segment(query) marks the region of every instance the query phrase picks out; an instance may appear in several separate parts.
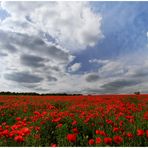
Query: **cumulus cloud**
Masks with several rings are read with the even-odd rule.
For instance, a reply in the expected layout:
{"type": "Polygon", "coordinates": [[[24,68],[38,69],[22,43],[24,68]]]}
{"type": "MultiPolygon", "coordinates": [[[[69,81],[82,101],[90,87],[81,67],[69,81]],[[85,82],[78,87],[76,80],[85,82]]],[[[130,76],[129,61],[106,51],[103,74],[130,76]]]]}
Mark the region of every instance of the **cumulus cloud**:
{"type": "Polygon", "coordinates": [[[96,59],[92,59],[88,61],[90,62],[89,63],[104,64],[110,63],[109,62],[109,60],[96,59]]]}
{"type": "Polygon", "coordinates": [[[84,49],[88,46],[94,46],[98,40],[102,38],[103,36],[102,32],[101,31],[101,19],[102,19],[100,15],[94,13],[91,9],[88,2],[2,2],[2,7],[8,11],[12,16],[13,17],[7,21],[9,22],[4,22],[4,28],[10,27],[12,26],[11,24],[19,26],[18,28],[21,32],[23,29],[28,31],[30,29],[31,33],[36,33],[36,29],[40,32],[45,32],[55,39],[57,43],[63,46],[68,49],[73,50],[84,49]],[[32,25],[27,25],[29,24],[26,22],[28,22],[32,25]],[[20,20],[24,20],[21,23],[20,20]]]}
{"type": "Polygon", "coordinates": [[[57,81],[57,78],[56,78],[52,76],[49,76],[47,77],[49,82],[53,81],[57,81]]]}
{"type": "Polygon", "coordinates": [[[0,79],[2,86],[0,86],[0,90],[25,91],[30,91],[58,93],[58,92],[81,93],[118,93],[125,92],[128,90],[138,90],[141,84],[144,87],[148,87],[144,82],[148,78],[147,73],[148,75],[148,60],[142,56],[142,60],[136,59],[139,55],[135,57],[130,56],[126,58],[125,57],[117,59],[89,59],[89,65],[98,65],[97,70],[80,74],[79,71],[84,68],[82,62],[76,60],[73,62],[77,54],[72,51],[80,51],[89,46],[94,46],[103,36],[101,29],[101,15],[94,13],[91,8],[88,2],[2,2],[2,7],[11,14],[5,19],[0,22],[0,59],[1,75],[0,79]],[[137,64],[134,59],[141,62],[143,66],[137,64]]]}
{"type": "Polygon", "coordinates": [[[99,80],[100,77],[99,76],[97,73],[89,73],[91,74],[87,74],[87,76],[85,78],[87,82],[97,82],[95,81],[99,80]]]}
{"type": "Polygon", "coordinates": [[[7,80],[10,80],[15,81],[21,83],[37,83],[42,81],[44,79],[40,77],[35,75],[29,74],[26,72],[13,72],[15,73],[6,74],[4,75],[7,80]]]}
{"type": "Polygon", "coordinates": [[[107,83],[101,86],[103,88],[107,91],[111,91],[111,92],[115,91],[116,92],[118,90],[122,91],[121,90],[122,88],[127,87],[133,86],[138,84],[142,82],[138,80],[126,79],[128,80],[124,79],[120,79],[110,82],[107,83]]]}
{"type": "Polygon", "coordinates": [[[44,65],[43,61],[44,63],[44,58],[37,56],[24,54],[24,55],[21,56],[21,63],[24,65],[34,67],[40,67],[44,66],[44,65]]]}
{"type": "Polygon", "coordinates": [[[70,68],[69,66],[69,71],[71,72],[75,72],[79,70],[81,67],[81,63],[74,63],[73,66],[72,64],[70,68]]]}

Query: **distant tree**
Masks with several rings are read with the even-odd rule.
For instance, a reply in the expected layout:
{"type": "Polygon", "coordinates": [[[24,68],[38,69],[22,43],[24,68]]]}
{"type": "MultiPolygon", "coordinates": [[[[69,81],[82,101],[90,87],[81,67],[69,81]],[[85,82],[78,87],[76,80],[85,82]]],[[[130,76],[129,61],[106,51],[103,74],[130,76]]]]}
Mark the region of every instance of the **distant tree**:
{"type": "Polygon", "coordinates": [[[136,91],[138,92],[134,92],[134,94],[139,95],[140,95],[140,91],[136,91]]]}
{"type": "Polygon", "coordinates": [[[25,95],[32,96],[79,96],[83,94],[74,94],[60,93],[51,93],[41,94],[34,92],[0,92],[0,95],[16,95],[14,96],[20,95],[27,96],[25,95]]]}

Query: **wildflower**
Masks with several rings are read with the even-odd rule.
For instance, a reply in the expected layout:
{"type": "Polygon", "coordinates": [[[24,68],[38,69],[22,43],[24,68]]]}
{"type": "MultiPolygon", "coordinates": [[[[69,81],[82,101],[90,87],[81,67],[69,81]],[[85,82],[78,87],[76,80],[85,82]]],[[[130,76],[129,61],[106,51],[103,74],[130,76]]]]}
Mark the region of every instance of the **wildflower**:
{"type": "Polygon", "coordinates": [[[146,130],[146,136],[148,139],[148,130],[146,130]]]}
{"type": "Polygon", "coordinates": [[[114,127],[113,130],[113,132],[118,132],[119,130],[119,128],[118,127],[114,127]]]}
{"type": "Polygon", "coordinates": [[[107,119],[106,122],[108,124],[113,125],[114,124],[112,120],[107,119]]]}
{"type": "Polygon", "coordinates": [[[36,139],[40,139],[40,134],[37,134],[33,137],[36,139]]]}
{"type": "Polygon", "coordinates": [[[51,147],[57,147],[57,144],[51,144],[51,147]]]}
{"type": "Polygon", "coordinates": [[[96,140],[96,144],[100,144],[102,141],[100,137],[97,137],[96,140]]]}
{"type": "Polygon", "coordinates": [[[95,132],[97,135],[100,134],[100,130],[96,130],[95,132]]]}
{"type": "Polygon", "coordinates": [[[7,129],[3,131],[2,134],[3,136],[7,136],[9,132],[7,129]]]}
{"type": "Polygon", "coordinates": [[[17,136],[13,139],[17,142],[23,142],[24,140],[22,136],[17,136]]]}
{"type": "Polygon", "coordinates": [[[34,115],[39,115],[41,114],[37,111],[34,111],[34,115]]]}
{"type": "Polygon", "coordinates": [[[129,138],[133,138],[133,134],[129,132],[127,134],[128,139],[129,138]]]}
{"type": "Polygon", "coordinates": [[[77,123],[77,121],[75,119],[72,123],[72,125],[76,125],[77,123]]]}
{"type": "Polygon", "coordinates": [[[19,117],[17,117],[16,120],[19,121],[22,119],[19,117]]]}
{"type": "Polygon", "coordinates": [[[3,129],[1,125],[0,126],[0,132],[4,130],[3,129]]]}
{"type": "Polygon", "coordinates": [[[91,139],[88,141],[89,145],[94,145],[95,142],[94,139],[91,139]]]}
{"type": "Polygon", "coordinates": [[[148,111],[144,113],[143,118],[146,120],[148,120],[148,111]]]}
{"type": "Polygon", "coordinates": [[[123,126],[123,121],[120,121],[119,125],[122,126],[123,126]]]}
{"type": "Polygon", "coordinates": [[[30,130],[26,127],[25,127],[21,129],[21,133],[22,132],[25,134],[30,134],[30,130]]]}
{"type": "Polygon", "coordinates": [[[123,139],[122,137],[118,136],[114,136],[113,139],[116,144],[118,144],[122,143],[123,139]]]}
{"type": "Polygon", "coordinates": [[[79,133],[77,128],[73,128],[73,132],[77,134],[79,133]]]}
{"type": "Polygon", "coordinates": [[[68,134],[67,136],[67,140],[70,142],[75,142],[76,140],[76,135],[74,134],[68,134]]]}
{"type": "Polygon", "coordinates": [[[40,127],[38,126],[36,126],[35,129],[36,131],[40,131],[40,127]]]}
{"type": "Polygon", "coordinates": [[[61,120],[60,116],[59,118],[54,119],[51,121],[55,123],[60,121],[61,120]]]}
{"type": "Polygon", "coordinates": [[[62,125],[61,123],[56,126],[58,128],[62,127],[63,123],[62,125]]]}
{"type": "Polygon", "coordinates": [[[140,129],[138,129],[137,132],[137,136],[143,136],[144,134],[144,130],[140,129]]]}
{"type": "Polygon", "coordinates": [[[108,137],[105,137],[104,139],[104,143],[107,144],[112,144],[112,138],[108,137]]]}

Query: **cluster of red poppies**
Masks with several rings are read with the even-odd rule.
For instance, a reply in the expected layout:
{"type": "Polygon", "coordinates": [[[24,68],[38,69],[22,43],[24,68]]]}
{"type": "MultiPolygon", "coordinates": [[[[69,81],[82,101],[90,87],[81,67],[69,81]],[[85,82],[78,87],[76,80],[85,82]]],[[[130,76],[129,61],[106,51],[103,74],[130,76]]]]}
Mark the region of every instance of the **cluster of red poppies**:
{"type": "Polygon", "coordinates": [[[137,95],[121,95],[113,96],[106,96],[40,96],[0,96],[0,116],[1,114],[0,123],[0,146],[51,146],[55,147],[60,146],[128,146],[148,146],[148,96],[137,95]]]}

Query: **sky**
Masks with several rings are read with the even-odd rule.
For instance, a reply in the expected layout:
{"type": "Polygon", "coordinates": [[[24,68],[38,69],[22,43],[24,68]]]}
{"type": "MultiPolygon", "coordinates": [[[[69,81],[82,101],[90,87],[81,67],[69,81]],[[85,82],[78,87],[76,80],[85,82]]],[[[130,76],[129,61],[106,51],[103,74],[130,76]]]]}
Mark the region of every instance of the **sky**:
{"type": "Polygon", "coordinates": [[[0,86],[0,91],[27,92],[50,93],[70,93],[93,94],[110,94],[133,93],[137,91],[144,93],[148,93],[148,16],[148,1],[136,2],[118,1],[114,2],[110,1],[76,2],[62,2],[58,1],[48,2],[39,1],[35,2],[20,1],[14,2],[3,2],[0,3],[0,86]]]}

